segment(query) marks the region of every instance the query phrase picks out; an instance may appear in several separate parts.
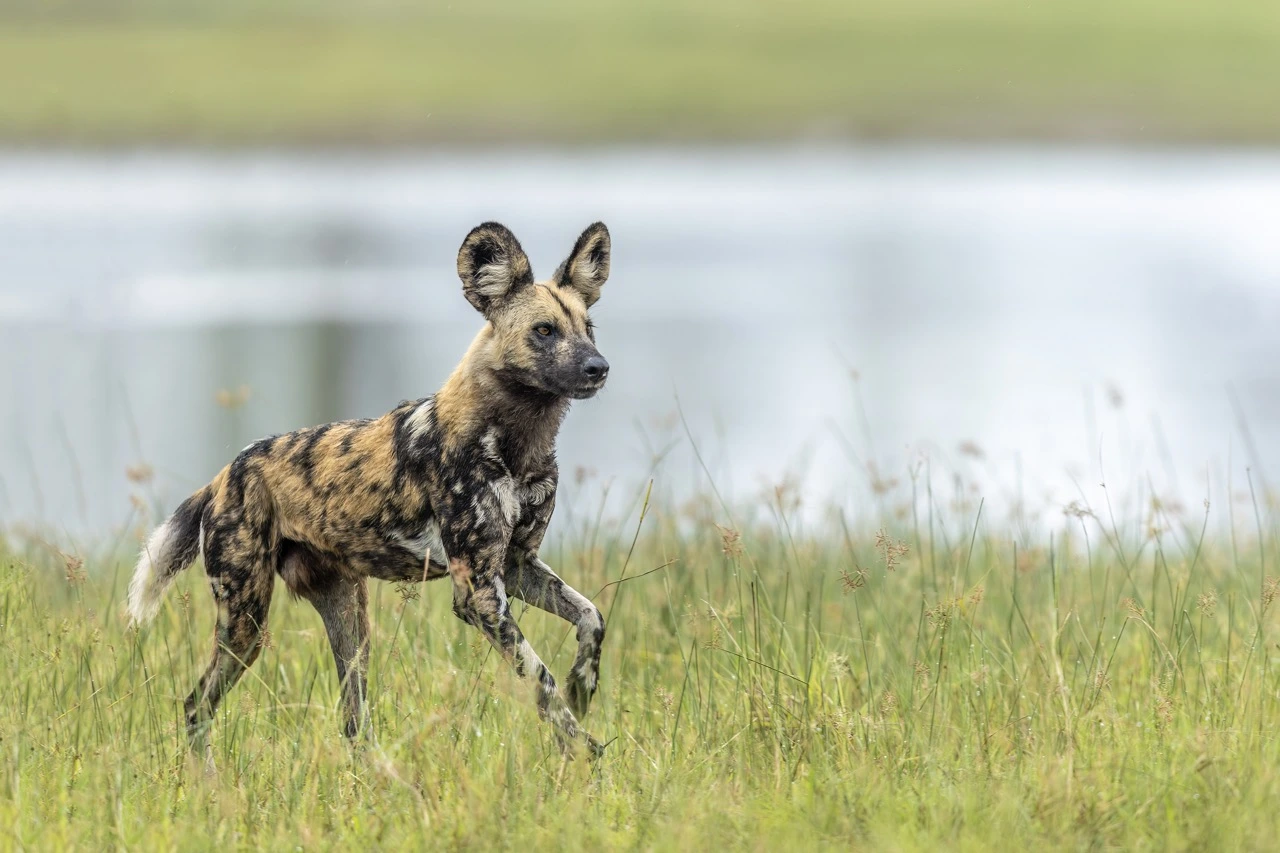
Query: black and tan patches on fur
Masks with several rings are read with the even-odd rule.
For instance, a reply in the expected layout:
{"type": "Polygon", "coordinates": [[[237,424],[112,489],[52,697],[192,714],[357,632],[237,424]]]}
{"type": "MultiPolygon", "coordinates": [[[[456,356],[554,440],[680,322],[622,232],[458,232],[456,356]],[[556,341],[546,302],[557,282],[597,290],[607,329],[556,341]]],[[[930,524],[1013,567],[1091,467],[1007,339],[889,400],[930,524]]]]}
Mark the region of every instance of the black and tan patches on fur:
{"type": "Polygon", "coordinates": [[[587,310],[597,299],[610,267],[609,233],[599,222],[585,230],[551,281],[536,285],[527,256],[510,230],[490,221],[471,231],[460,248],[457,265],[465,297],[488,321],[448,380],[435,396],[403,402],[380,418],[337,422],[264,439],[248,446],[206,486],[182,504],[170,519],[171,559],[160,570],[170,576],[190,563],[201,548],[218,611],[214,657],[185,704],[193,744],[225,694],[259,654],[277,575],[292,595],[310,601],[323,618],[343,685],[344,729],[351,736],[363,728],[367,650],[366,579],[413,581],[450,576],[456,615],[480,630],[513,666],[536,684],[539,712],[566,742],[581,736],[577,720],[595,690],[604,626],[598,610],[536,557],[554,508],[557,479],[555,440],[571,399],[592,395],[603,383],[604,372],[589,376],[583,366],[593,359],[607,367],[595,346],[587,310]],[[576,624],[580,648],[566,685],[569,703],[523,636],[511,612],[509,594],[576,624]]]}

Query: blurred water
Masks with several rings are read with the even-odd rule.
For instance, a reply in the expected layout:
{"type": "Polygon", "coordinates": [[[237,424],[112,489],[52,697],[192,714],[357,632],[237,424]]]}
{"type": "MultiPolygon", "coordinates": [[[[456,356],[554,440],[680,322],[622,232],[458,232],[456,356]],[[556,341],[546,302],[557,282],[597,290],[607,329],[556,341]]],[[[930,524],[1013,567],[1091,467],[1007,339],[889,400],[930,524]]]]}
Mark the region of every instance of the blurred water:
{"type": "Polygon", "coordinates": [[[438,152],[425,154],[179,153],[0,155],[0,522],[35,522],[65,531],[100,530],[129,518],[134,492],[172,506],[256,437],[330,419],[373,415],[437,388],[480,325],[453,273],[459,240],[478,221],[497,218],[517,232],[541,277],[549,274],[588,222],[605,219],[614,237],[613,275],[595,312],[601,348],[614,367],[603,395],[575,406],[561,436],[562,502],[570,517],[589,518],[611,481],[610,507],[625,510],[654,466],[663,500],[679,500],[705,482],[704,463],[727,500],[744,499],[790,476],[808,509],[832,499],[872,519],[902,502],[911,468],[924,460],[950,496],[954,474],[997,515],[1022,507],[1051,516],[1072,499],[1100,500],[1099,487],[1156,490],[1196,508],[1207,494],[1219,500],[1228,475],[1240,489],[1249,465],[1257,481],[1280,448],[1280,238],[1280,156],[1265,153],[914,148],[438,152]],[[156,472],[150,484],[131,483],[126,469],[145,460],[156,472]],[[703,459],[697,462],[676,412],[677,400],[703,459]]]}

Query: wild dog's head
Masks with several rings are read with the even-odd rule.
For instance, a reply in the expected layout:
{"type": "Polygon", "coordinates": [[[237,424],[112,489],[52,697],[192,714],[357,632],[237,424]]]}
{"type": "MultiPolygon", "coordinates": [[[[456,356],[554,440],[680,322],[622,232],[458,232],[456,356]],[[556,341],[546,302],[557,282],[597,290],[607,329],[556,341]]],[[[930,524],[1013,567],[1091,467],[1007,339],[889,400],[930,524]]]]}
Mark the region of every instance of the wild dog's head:
{"type": "Polygon", "coordinates": [[[527,257],[514,235],[499,223],[487,222],[472,230],[463,242],[458,255],[458,270],[466,298],[492,325],[491,341],[483,353],[491,368],[506,382],[563,397],[582,399],[592,397],[604,384],[610,367],[596,347],[588,309],[597,301],[610,269],[610,234],[603,223],[596,222],[581,234],[571,252],[549,281],[536,283],[527,257]]]}

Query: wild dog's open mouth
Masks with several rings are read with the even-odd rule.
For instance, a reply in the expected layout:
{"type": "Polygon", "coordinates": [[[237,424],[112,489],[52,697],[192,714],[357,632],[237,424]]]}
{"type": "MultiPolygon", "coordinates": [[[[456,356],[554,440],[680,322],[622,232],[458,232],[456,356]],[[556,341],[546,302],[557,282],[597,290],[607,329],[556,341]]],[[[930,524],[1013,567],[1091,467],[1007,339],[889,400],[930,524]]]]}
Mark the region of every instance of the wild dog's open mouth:
{"type": "Polygon", "coordinates": [[[603,380],[597,383],[591,384],[585,384],[569,390],[565,394],[572,399],[587,399],[593,397],[600,390],[604,387],[605,383],[603,380]]]}

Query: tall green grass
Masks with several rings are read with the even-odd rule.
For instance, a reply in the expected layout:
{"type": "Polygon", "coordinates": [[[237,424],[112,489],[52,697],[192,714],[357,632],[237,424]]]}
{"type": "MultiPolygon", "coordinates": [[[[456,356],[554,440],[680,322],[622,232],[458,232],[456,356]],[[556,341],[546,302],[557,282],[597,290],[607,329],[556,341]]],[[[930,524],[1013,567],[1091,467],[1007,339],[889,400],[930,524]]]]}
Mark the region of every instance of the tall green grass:
{"type": "MultiPolygon", "coordinates": [[[[569,526],[543,555],[566,577],[609,614],[602,689],[586,722],[610,746],[599,761],[564,762],[528,695],[478,636],[451,615],[447,587],[374,585],[371,690],[375,743],[354,751],[339,736],[336,680],[319,617],[278,589],[266,651],[219,713],[212,736],[218,771],[210,777],[186,754],[180,705],[209,653],[213,609],[198,566],[182,576],[156,623],[139,633],[126,628],[121,613],[128,563],[113,546],[75,556],[30,540],[10,542],[0,558],[0,823],[6,848],[63,849],[416,847],[462,849],[955,848],[1264,848],[1275,839],[1280,782],[1276,602],[1280,557],[1264,510],[1242,505],[1238,533],[1153,503],[1120,525],[1079,505],[1041,532],[1016,534],[984,518],[981,504],[921,500],[895,523],[799,522],[795,492],[781,488],[755,506],[653,498],[643,518],[569,526]]],[[[573,656],[571,629],[531,610],[518,616],[536,649],[562,675],[573,656]]]]}

